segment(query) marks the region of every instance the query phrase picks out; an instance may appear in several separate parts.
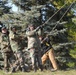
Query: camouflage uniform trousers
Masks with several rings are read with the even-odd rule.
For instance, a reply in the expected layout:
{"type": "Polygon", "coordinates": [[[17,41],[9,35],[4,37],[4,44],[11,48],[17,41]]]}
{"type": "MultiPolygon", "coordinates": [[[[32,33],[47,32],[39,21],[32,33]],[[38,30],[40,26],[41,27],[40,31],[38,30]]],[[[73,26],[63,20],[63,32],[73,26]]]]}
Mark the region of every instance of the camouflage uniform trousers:
{"type": "Polygon", "coordinates": [[[42,68],[42,63],[41,58],[41,54],[38,50],[37,52],[34,48],[31,48],[30,51],[30,55],[32,64],[32,68],[36,70],[37,68],[37,64],[38,62],[38,66],[41,70],[42,68]]]}
{"type": "Polygon", "coordinates": [[[13,62],[12,59],[13,61],[13,56],[10,56],[14,54],[11,52],[5,52],[3,53],[4,57],[4,70],[10,71],[9,70],[10,67],[11,69],[13,62]]]}
{"type": "Polygon", "coordinates": [[[55,59],[54,50],[52,48],[48,51],[41,57],[42,62],[43,66],[48,58],[49,58],[51,63],[52,63],[53,68],[56,70],[58,69],[58,67],[57,63],[55,59]]]}
{"type": "Polygon", "coordinates": [[[14,67],[16,71],[17,69],[18,71],[19,67],[21,68],[24,67],[24,63],[25,65],[23,58],[24,60],[22,51],[18,51],[14,53],[15,57],[15,61],[16,60],[13,65],[13,69],[14,67]]]}

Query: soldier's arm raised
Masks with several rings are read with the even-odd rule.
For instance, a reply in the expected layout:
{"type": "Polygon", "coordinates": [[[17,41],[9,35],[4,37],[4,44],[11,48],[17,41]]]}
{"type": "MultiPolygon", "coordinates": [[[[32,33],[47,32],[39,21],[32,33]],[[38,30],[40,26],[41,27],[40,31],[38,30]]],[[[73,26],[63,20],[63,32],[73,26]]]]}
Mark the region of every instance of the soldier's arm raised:
{"type": "Polygon", "coordinates": [[[41,27],[42,29],[42,26],[38,26],[34,31],[34,32],[38,31],[41,27]]]}
{"type": "Polygon", "coordinates": [[[35,33],[34,29],[33,31],[28,31],[26,32],[26,36],[31,36],[35,34],[35,33]]]}

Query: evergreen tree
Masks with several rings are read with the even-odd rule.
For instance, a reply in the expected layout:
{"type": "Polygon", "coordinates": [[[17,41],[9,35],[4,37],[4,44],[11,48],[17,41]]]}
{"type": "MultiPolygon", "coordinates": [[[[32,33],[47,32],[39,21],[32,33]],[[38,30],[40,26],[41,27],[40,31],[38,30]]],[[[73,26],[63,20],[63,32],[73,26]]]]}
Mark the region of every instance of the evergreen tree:
{"type": "MultiPolygon", "coordinates": [[[[37,26],[36,27],[41,25],[45,23],[53,14],[54,13],[58,11],[62,5],[63,5],[67,2],[64,0],[65,1],[61,0],[10,0],[9,1],[12,1],[12,4],[15,4],[19,9],[17,10],[20,10],[16,13],[12,12],[11,15],[9,9],[12,8],[5,5],[9,2],[7,1],[9,0],[6,1],[6,0],[5,1],[1,1],[2,5],[1,14],[2,17],[0,18],[1,22],[5,24],[7,27],[8,29],[8,23],[10,27],[14,25],[15,26],[17,26],[18,30],[18,31],[20,34],[21,35],[25,34],[20,32],[23,31],[28,27],[26,26],[30,24],[28,23],[33,23],[37,26]],[[22,12],[20,11],[23,10],[22,12]]],[[[69,31],[71,30],[70,27],[71,26],[75,24],[73,23],[71,18],[74,17],[73,14],[70,9],[69,10],[61,20],[59,19],[62,17],[65,12],[69,7],[71,2],[72,2],[72,0],[68,0],[67,3],[69,3],[55,15],[52,19],[47,22],[43,28],[44,33],[48,33],[47,34],[49,33],[50,38],[54,49],[56,54],[56,57],[60,67],[63,68],[69,67],[67,66],[68,62],[72,62],[76,61],[70,54],[70,49],[75,48],[72,46],[75,46],[71,43],[69,43],[67,42],[73,41],[75,40],[71,40],[71,35],[70,37],[69,31]],[[67,25],[66,22],[63,21],[67,21],[67,25]],[[61,21],[59,22],[58,22],[59,20],[61,21]],[[53,29],[54,27],[54,31],[53,29]],[[66,29],[67,27],[67,31],[66,29]]],[[[76,66],[76,64],[74,63],[75,65],[73,66],[76,66]]],[[[73,27],[75,28],[76,28],[76,26],[73,27]]],[[[75,7],[74,5],[73,7],[75,7]]],[[[73,39],[73,36],[72,37],[73,39]]]]}

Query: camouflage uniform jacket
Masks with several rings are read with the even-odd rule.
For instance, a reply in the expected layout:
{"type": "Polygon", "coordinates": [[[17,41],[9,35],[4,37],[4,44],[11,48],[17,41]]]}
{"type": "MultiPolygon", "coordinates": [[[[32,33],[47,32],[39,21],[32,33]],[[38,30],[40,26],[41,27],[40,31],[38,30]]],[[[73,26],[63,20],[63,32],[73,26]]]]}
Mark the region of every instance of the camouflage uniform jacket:
{"type": "Polygon", "coordinates": [[[21,50],[21,42],[19,34],[15,33],[11,31],[10,32],[9,36],[10,38],[10,44],[13,51],[13,52],[17,52],[17,51],[21,50]]]}
{"type": "Polygon", "coordinates": [[[4,52],[10,52],[11,51],[10,48],[9,39],[9,35],[7,34],[1,34],[1,50],[4,52]]]}
{"type": "Polygon", "coordinates": [[[38,39],[38,34],[36,33],[37,29],[30,31],[26,31],[26,35],[28,39],[28,49],[33,48],[37,48],[35,49],[40,50],[41,47],[39,37],[38,39]]]}

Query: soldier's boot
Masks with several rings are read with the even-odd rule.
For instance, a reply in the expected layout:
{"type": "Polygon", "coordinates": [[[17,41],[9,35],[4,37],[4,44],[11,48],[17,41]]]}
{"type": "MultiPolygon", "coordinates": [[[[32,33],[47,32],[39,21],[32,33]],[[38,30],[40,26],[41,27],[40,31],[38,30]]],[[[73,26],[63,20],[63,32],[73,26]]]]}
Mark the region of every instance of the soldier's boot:
{"type": "Polygon", "coordinates": [[[37,67],[35,66],[33,66],[34,72],[37,72],[37,67]]]}
{"type": "Polygon", "coordinates": [[[12,72],[16,72],[16,68],[18,67],[12,67],[11,72],[12,74],[12,72]]]}
{"type": "Polygon", "coordinates": [[[51,69],[51,72],[54,72],[58,70],[59,69],[51,69]]]}
{"type": "Polygon", "coordinates": [[[12,68],[11,72],[15,72],[15,68],[12,68]]]}
{"type": "Polygon", "coordinates": [[[8,68],[4,68],[4,72],[9,72],[9,69],[8,68]]]}
{"type": "Polygon", "coordinates": [[[22,72],[26,72],[25,67],[21,67],[22,72]]]}
{"type": "Polygon", "coordinates": [[[59,69],[55,58],[54,51],[52,48],[49,52],[49,58],[52,64],[53,68],[51,71],[57,71],[59,69]]]}
{"type": "Polygon", "coordinates": [[[44,66],[40,65],[40,70],[43,71],[43,67],[44,66]]]}
{"type": "Polygon", "coordinates": [[[37,68],[34,68],[34,72],[37,72],[37,68]]]}

